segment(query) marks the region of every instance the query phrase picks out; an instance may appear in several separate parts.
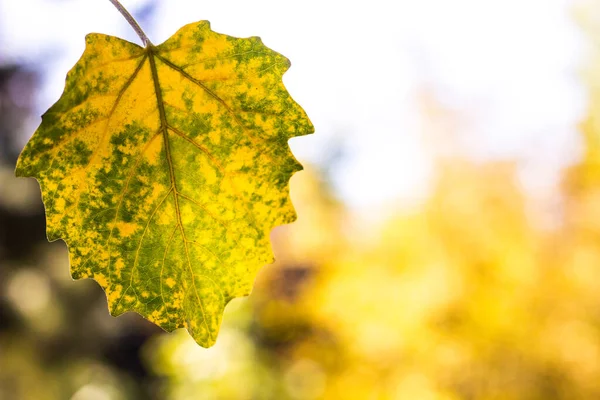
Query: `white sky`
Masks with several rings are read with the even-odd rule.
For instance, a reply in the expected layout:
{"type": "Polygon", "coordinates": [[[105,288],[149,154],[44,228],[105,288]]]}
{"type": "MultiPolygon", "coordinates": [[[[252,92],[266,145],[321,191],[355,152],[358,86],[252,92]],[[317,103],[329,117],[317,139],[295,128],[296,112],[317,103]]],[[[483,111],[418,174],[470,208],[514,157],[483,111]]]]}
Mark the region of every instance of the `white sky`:
{"type": "MultiPolygon", "coordinates": [[[[446,105],[468,116],[467,151],[476,158],[506,157],[522,159],[524,184],[534,188],[551,186],[556,180],[558,169],[571,159],[576,149],[575,124],[581,116],[584,100],[576,75],[583,41],[572,19],[568,0],[370,0],[305,0],[299,1],[263,0],[163,0],[158,2],[155,18],[142,24],[154,43],[161,43],[184,24],[203,19],[210,20],[213,30],[235,36],[260,36],[268,46],[288,57],[293,65],[283,79],[293,97],[304,107],[316,127],[316,135],[291,140],[292,149],[301,161],[321,163],[339,143],[347,152],[347,157],[334,171],[334,181],[341,197],[349,204],[359,209],[376,207],[393,199],[420,198],[426,189],[432,161],[424,147],[415,95],[423,82],[433,86],[446,105]]],[[[73,66],[83,51],[85,34],[93,31],[119,36],[139,43],[137,37],[108,0],[0,0],[0,52],[6,59],[36,62],[42,55],[46,61],[43,89],[38,100],[40,114],[58,99],[63,89],[66,72],[73,66]]],[[[133,14],[149,0],[122,0],[133,14]]],[[[31,134],[39,122],[37,118],[32,124],[31,134]]]]}

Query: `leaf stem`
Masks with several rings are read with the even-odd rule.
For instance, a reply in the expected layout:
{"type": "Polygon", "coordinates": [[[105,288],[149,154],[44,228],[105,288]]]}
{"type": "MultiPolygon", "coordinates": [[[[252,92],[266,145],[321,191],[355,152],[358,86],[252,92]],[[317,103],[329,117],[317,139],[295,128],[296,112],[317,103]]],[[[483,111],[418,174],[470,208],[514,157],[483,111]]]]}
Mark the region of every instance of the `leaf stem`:
{"type": "Polygon", "coordinates": [[[134,18],[124,7],[118,0],[109,0],[117,9],[123,16],[135,31],[142,41],[145,47],[153,46],[151,42],[137,22],[134,18]]]}

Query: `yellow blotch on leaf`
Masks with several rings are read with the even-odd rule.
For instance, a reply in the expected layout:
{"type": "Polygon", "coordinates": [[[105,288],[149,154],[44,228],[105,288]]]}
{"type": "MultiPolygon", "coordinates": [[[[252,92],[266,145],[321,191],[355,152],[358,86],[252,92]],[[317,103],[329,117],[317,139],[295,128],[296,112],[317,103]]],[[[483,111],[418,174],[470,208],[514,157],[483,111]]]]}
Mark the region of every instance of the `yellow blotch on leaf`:
{"type": "Polygon", "coordinates": [[[165,281],[165,282],[169,288],[173,288],[174,287],[176,283],[174,279],[170,277],[168,277],[165,281]]]}
{"type": "Polygon", "coordinates": [[[160,153],[162,149],[163,143],[159,138],[152,140],[148,146],[144,154],[146,160],[150,165],[155,166],[159,164],[160,158],[160,153]]]}
{"type": "Polygon", "coordinates": [[[139,225],[135,223],[119,222],[116,223],[116,228],[117,228],[121,237],[125,237],[126,238],[131,236],[139,227],[139,225]]]}

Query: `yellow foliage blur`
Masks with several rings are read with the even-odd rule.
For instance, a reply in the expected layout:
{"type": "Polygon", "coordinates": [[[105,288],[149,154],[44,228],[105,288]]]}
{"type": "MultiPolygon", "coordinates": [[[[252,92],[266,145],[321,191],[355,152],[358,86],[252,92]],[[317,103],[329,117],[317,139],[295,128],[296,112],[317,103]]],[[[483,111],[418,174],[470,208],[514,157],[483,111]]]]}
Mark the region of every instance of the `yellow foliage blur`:
{"type": "MultiPolygon", "coordinates": [[[[375,399],[497,399],[600,398],[600,297],[596,288],[600,277],[600,235],[590,234],[594,226],[600,227],[600,218],[594,223],[577,221],[582,193],[563,192],[568,200],[561,229],[549,231],[534,228],[527,216],[524,202],[511,165],[497,163],[477,167],[457,160],[443,167],[434,193],[419,212],[409,215],[401,214],[381,225],[358,230],[352,226],[352,218],[327,196],[314,173],[304,172],[294,180],[295,203],[300,216],[297,223],[276,232],[278,262],[264,271],[248,304],[235,304],[226,314],[223,339],[207,352],[196,348],[186,335],[162,336],[147,347],[148,359],[158,372],[170,378],[172,399],[193,399],[199,393],[211,394],[206,398],[375,399]]],[[[577,172],[566,181],[569,188],[587,167],[577,166],[577,172]]],[[[600,211],[600,196],[593,206],[600,211]]]]}

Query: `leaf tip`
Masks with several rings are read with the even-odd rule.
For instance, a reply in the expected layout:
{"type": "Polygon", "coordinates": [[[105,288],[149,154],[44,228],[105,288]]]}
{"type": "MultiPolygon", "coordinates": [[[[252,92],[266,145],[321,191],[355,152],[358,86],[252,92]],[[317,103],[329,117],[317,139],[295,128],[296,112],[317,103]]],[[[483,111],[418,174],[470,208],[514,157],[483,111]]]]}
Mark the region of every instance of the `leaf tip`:
{"type": "Polygon", "coordinates": [[[85,41],[86,45],[90,45],[97,41],[98,37],[101,34],[95,33],[87,33],[85,37],[85,41]]]}
{"type": "Polygon", "coordinates": [[[34,168],[32,167],[31,163],[26,161],[30,156],[25,155],[25,149],[19,157],[16,164],[14,171],[14,176],[18,178],[33,178],[37,179],[34,168]]]}
{"type": "Polygon", "coordinates": [[[210,21],[206,20],[202,20],[198,22],[198,26],[200,29],[204,29],[211,30],[211,26],[210,21]]]}
{"type": "Polygon", "coordinates": [[[264,44],[262,40],[259,36],[252,36],[248,38],[251,42],[253,42],[257,44],[264,44]]]}
{"type": "Polygon", "coordinates": [[[27,177],[28,177],[26,174],[19,157],[19,159],[17,162],[17,164],[14,171],[14,176],[18,178],[27,177]]]}

